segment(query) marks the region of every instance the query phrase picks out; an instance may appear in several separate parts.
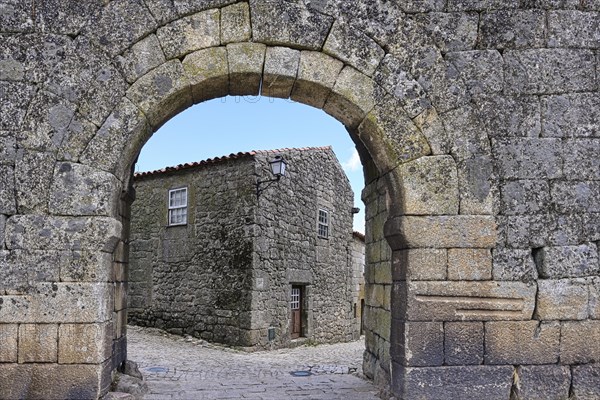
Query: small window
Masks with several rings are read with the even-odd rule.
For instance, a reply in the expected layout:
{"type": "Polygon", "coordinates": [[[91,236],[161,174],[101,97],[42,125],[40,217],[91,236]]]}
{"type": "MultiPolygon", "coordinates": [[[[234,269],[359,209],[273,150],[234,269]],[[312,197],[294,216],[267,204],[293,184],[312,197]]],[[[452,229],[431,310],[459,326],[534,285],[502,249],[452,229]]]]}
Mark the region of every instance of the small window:
{"type": "Polygon", "coordinates": [[[169,190],[168,218],[168,222],[169,226],[176,225],[183,225],[187,224],[187,188],[181,188],[177,189],[169,190]]]}
{"type": "Polygon", "coordinates": [[[329,215],[328,211],[321,209],[319,209],[318,214],[318,236],[324,238],[328,238],[329,234],[329,215]]]}

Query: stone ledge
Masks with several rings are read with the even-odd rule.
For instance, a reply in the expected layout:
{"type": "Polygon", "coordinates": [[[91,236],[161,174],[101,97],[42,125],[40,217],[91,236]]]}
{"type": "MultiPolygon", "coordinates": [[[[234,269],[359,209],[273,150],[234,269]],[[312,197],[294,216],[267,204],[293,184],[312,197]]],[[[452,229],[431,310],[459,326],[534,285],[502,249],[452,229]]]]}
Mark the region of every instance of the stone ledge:
{"type": "Polygon", "coordinates": [[[513,378],[514,368],[510,366],[455,366],[412,368],[405,368],[393,362],[392,386],[396,395],[400,398],[411,399],[444,400],[452,399],[469,400],[504,400],[509,399],[513,378]]]}
{"type": "Polygon", "coordinates": [[[534,311],[536,286],[518,282],[473,281],[469,282],[453,281],[409,281],[394,283],[392,297],[398,299],[407,299],[398,306],[392,308],[392,312],[397,319],[413,321],[507,321],[530,320],[534,311]]]}
{"type": "Polygon", "coordinates": [[[399,216],[388,219],[384,228],[385,235],[393,251],[407,248],[493,248],[496,243],[496,224],[494,218],[490,216],[399,216]]]}

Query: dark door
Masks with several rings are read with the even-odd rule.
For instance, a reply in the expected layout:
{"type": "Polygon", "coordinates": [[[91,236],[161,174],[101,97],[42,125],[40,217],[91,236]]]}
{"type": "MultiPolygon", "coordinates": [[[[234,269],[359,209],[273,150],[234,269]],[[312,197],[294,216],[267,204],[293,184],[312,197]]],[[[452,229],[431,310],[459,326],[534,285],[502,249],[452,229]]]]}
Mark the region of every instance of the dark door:
{"type": "Polygon", "coordinates": [[[292,286],[291,299],[291,338],[294,339],[299,338],[302,334],[302,303],[303,291],[301,286],[292,286]]]}

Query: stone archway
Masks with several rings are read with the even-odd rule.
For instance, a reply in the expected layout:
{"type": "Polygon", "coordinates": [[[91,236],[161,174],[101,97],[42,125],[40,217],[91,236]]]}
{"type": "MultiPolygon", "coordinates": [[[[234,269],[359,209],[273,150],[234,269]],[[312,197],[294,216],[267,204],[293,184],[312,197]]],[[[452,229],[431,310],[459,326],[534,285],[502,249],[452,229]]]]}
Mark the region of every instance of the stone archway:
{"type": "Polygon", "coordinates": [[[402,398],[509,398],[511,390],[544,392],[557,386],[569,393],[593,393],[598,349],[581,338],[598,337],[598,220],[592,194],[597,188],[597,172],[579,159],[597,159],[597,132],[569,116],[567,111],[596,110],[594,55],[560,27],[564,19],[588,18],[586,5],[579,15],[549,11],[552,17],[539,19],[536,11],[512,9],[509,19],[527,18],[531,29],[551,23],[554,45],[567,48],[540,49],[534,33],[513,42],[490,28],[503,12],[488,8],[487,2],[386,5],[379,1],[363,2],[350,11],[340,2],[271,2],[126,0],[85,6],[49,5],[4,4],[0,90],[2,117],[0,124],[0,263],[4,286],[0,288],[0,335],[7,345],[0,352],[0,397],[94,397],[107,391],[111,372],[124,358],[124,285],[127,199],[122,197],[134,160],[144,142],[164,121],[195,102],[228,94],[257,94],[291,98],[323,109],[345,124],[360,151],[367,178],[368,235],[370,264],[366,371],[402,398]],[[581,171],[581,177],[567,176],[560,167],[566,158],[581,171]],[[577,126],[572,140],[563,132],[569,124],[577,126]],[[575,70],[585,71],[569,81],[563,77],[575,70]],[[552,259],[567,259],[563,272],[552,259]],[[541,192],[540,198],[528,196],[532,187],[541,192]],[[584,270],[569,266],[584,259],[584,270]],[[559,385],[542,378],[555,375],[559,385]],[[536,119],[551,118],[542,128],[536,119]],[[53,382],[52,394],[45,383],[53,382]]]}

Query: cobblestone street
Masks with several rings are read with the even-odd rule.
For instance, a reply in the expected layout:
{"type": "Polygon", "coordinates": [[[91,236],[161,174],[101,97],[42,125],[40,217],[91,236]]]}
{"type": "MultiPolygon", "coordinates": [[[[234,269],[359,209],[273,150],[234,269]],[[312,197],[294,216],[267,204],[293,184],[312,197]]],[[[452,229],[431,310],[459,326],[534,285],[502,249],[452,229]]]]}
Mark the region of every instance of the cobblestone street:
{"type": "Polygon", "coordinates": [[[264,352],[247,353],[209,344],[201,340],[170,335],[158,330],[131,326],[128,329],[128,358],[137,362],[150,390],[144,399],[192,399],[196,400],[239,399],[273,400],[294,399],[313,399],[378,400],[378,390],[369,382],[360,378],[364,344],[362,340],[343,344],[308,346],[264,352]],[[309,376],[292,376],[292,372],[309,376]]]}

